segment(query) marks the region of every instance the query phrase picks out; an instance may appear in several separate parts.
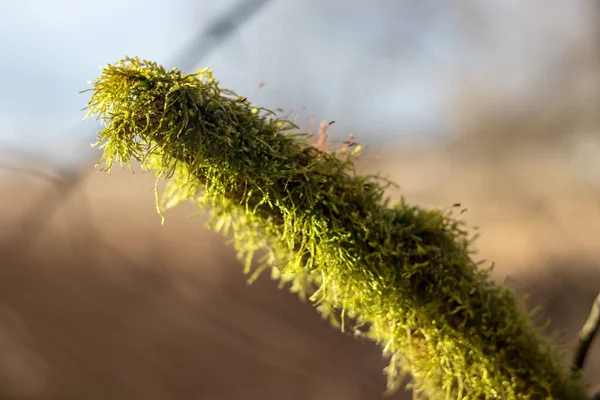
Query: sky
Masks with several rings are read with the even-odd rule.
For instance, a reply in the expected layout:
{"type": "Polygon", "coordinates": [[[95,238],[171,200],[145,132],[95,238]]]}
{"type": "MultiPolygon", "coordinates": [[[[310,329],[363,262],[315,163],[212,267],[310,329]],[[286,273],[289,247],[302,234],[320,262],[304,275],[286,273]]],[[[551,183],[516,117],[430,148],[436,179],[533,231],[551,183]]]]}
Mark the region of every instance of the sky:
{"type": "MultiPolygon", "coordinates": [[[[464,0],[455,4],[439,0],[404,1],[400,0],[273,0],[218,48],[200,62],[197,68],[210,66],[223,87],[230,88],[261,106],[294,112],[303,108],[307,120],[313,114],[319,120],[337,120],[334,133],[341,137],[352,131],[364,143],[405,137],[432,138],[447,135],[456,89],[467,81],[474,85],[493,85],[499,96],[511,99],[527,99],[533,88],[543,82],[545,69],[561,56],[560,51],[586,34],[585,0],[570,1],[546,0],[543,7],[533,0],[525,4],[516,0],[464,0]]],[[[93,132],[81,122],[88,96],[77,93],[89,87],[88,82],[99,75],[103,65],[114,62],[127,55],[168,63],[182,46],[218,15],[239,1],[177,0],[105,0],[101,2],[78,0],[0,0],[0,156],[22,149],[65,163],[76,163],[88,156],[93,132]]]]}

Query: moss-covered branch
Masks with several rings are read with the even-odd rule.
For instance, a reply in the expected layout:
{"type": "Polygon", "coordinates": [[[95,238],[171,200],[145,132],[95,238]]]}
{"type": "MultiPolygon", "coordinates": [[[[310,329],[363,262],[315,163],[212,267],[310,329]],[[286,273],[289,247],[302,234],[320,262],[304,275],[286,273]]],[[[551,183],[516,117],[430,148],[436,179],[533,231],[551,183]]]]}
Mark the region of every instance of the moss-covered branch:
{"type": "Polygon", "coordinates": [[[344,330],[351,322],[354,332],[378,342],[391,362],[387,369],[390,391],[398,387],[404,374],[411,373],[416,390],[432,399],[585,399],[582,383],[571,377],[550,340],[535,329],[520,301],[505,287],[492,282],[487,271],[471,259],[470,237],[449,212],[425,210],[405,203],[391,204],[384,194],[386,183],[377,178],[354,173],[352,154],[341,155],[307,145],[307,135],[292,134],[293,124],[261,109],[254,108],[247,100],[219,87],[207,70],[191,75],[166,70],[155,63],[129,58],[104,68],[100,77],[94,81],[88,111],[102,119],[106,127],[98,133],[107,169],[116,161],[127,164],[132,160],[141,161],[143,166],[156,171],[158,178],[170,181],[161,202],[167,208],[188,199],[202,207],[211,206],[213,228],[233,236],[233,241],[249,273],[251,261],[257,250],[264,254],[258,272],[271,267],[272,277],[289,283],[293,291],[310,298],[325,317],[344,330]]]}

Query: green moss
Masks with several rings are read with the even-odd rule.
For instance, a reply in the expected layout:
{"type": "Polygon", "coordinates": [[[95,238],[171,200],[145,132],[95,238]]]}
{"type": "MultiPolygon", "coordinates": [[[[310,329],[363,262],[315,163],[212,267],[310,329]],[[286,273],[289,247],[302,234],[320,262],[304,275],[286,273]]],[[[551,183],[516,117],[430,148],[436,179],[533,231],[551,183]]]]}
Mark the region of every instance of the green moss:
{"type": "Polygon", "coordinates": [[[270,267],[273,278],[289,284],[292,291],[310,299],[334,325],[376,341],[390,360],[387,370],[389,391],[397,389],[404,374],[411,373],[417,390],[430,399],[585,399],[581,383],[570,378],[549,339],[535,329],[520,301],[505,287],[492,282],[486,270],[472,260],[471,241],[461,223],[449,212],[425,210],[405,203],[393,204],[383,195],[388,183],[376,177],[359,175],[353,169],[353,154],[324,151],[307,144],[308,135],[291,134],[296,126],[266,110],[255,108],[244,99],[220,87],[207,70],[189,76],[134,57],[106,66],[93,85],[88,115],[97,115],[105,124],[97,142],[104,150],[105,170],[115,162],[128,165],[134,159],[168,182],[160,209],[188,200],[212,211],[212,227],[230,236],[249,273],[254,253],[263,253],[257,273],[270,267]]]}

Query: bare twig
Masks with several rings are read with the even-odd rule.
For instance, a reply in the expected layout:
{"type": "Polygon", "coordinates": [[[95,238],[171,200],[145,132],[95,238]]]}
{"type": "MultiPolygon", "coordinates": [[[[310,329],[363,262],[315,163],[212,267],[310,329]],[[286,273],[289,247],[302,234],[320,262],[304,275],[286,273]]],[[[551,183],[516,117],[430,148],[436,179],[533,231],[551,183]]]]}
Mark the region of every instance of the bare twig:
{"type": "Polygon", "coordinates": [[[58,181],[54,181],[55,185],[41,196],[33,204],[24,215],[20,224],[20,230],[15,232],[5,245],[8,252],[24,252],[28,247],[44,230],[46,226],[60,207],[79,186],[86,174],[87,170],[83,170],[67,175],[63,175],[63,179],[58,181]],[[58,192],[55,196],[50,192],[55,190],[58,192]]]}
{"type": "MultiPolygon", "coordinates": [[[[578,374],[581,370],[583,368],[586,356],[594,338],[600,326],[600,292],[595,299],[588,317],[584,325],[578,335],[578,340],[575,347],[572,369],[573,373],[578,374]]],[[[593,399],[600,399],[600,394],[597,394],[593,399]]]]}
{"type": "Polygon", "coordinates": [[[213,21],[194,38],[184,46],[174,58],[174,64],[179,70],[186,71],[190,70],[204,57],[217,47],[237,30],[240,26],[246,22],[271,0],[243,0],[223,13],[213,21]]]}
{"type": "Polygon", "coordinates": [[[38,169],[30,168],[2,163],[0,163],[0,169],[1,169],[17,173],[20,173],[40,178],[51,182],[57,184],[61,182],[60,178],[46,172],[46,171],[38,169]]]}

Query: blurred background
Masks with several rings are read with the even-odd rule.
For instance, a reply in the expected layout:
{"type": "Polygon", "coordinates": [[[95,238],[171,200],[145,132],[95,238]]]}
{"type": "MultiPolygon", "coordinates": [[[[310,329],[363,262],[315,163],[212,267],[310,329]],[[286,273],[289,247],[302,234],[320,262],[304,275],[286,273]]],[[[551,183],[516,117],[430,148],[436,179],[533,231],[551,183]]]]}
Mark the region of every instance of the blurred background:
{"type": "MultiPolygon", "coordinates": [[[[0,0],[0,371],[0,399],[357,399],[380,398],[385,385],[380,349],[333,330],[312,309],[265,277],[249,287],[225,238],[204,229],[204,217],[188,218],[194,209],[187,205],[168,213],[164,227],[155,211],[151,175],[116,171],[110,176],[93,172],[99,153],[90,147],[99,126],[93,121],[81,122],[89,94],[79,94],[106,64],[133,55],[190,72],[210,65],[220,83],[260,105],[294,115],[303,130],[333,119],[329,137],[340,142],[352,134],[367,148],[357,166],[364,172],[384,174],[401,185],[388,194],[423,206],[447,207],[459,201],[468,210],[462,217],[480,232],[477,257],[495,262],[494,278],[530,296],[529,304],[542,306],[559,343],[573,343],[600,285],[600,2],[593,0],[498,1],[308,0],[253,0],[189,1],[185,0],[19,1],[0,0]]],[[[600,390],[600,344],[594,344],[585,371],[591,390],[600,390]]],[[[393,399],[409,399],[411,393],[400,391],[393,399]]]]}

